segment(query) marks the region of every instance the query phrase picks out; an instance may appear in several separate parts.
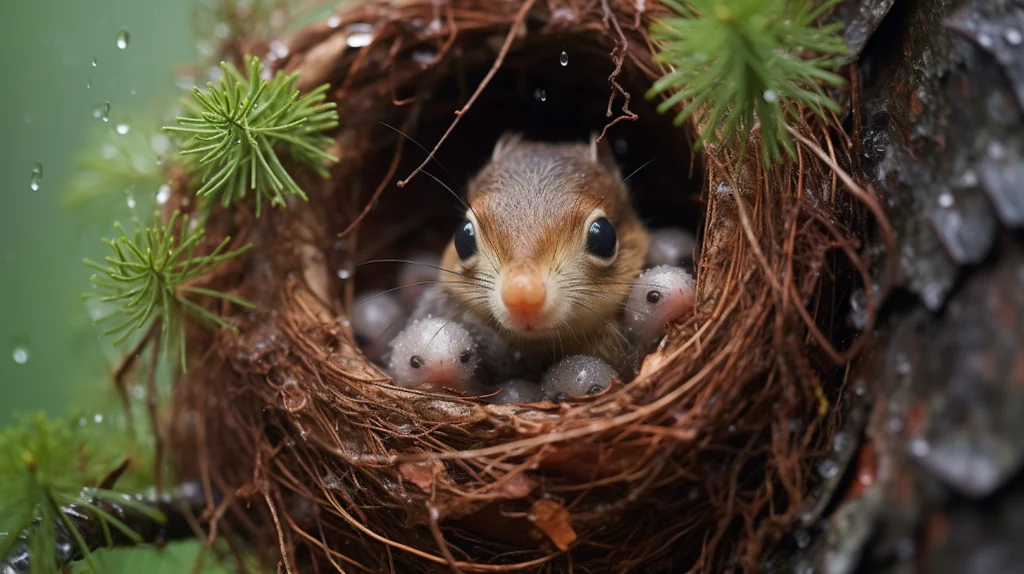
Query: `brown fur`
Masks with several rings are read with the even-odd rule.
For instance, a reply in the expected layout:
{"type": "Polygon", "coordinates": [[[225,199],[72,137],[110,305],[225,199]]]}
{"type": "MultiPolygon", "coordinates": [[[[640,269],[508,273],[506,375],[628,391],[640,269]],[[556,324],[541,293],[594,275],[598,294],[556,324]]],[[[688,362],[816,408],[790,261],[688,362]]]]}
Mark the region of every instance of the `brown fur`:
{"type": "Polygon", "coordinates": [[[456,253],[453,241],[448,244],[441,265],[468,277],[443,272],[442,285],[473,317],[498,329],[509,343],[525,353],[546,353],[554,358],[575,353],[598,355],[620,368],[624,375],[631,374],[629,351],[617,327],[630,286],[640,272],[648,242],[647,233],[636,214],[617,168],[595,144],[557,144],[530,142],[509,134],[498,140],[492,159],[470,183],[467,195],[471,210],[467,216],[476,220],[478,255],[465,266],[456,253]],[[539,336],[527,337],[501,323],[483,296],[496,288],[500,272],[512,270],[550,274],[559,285],[555,296],[571,306],[562,325],[539,336]],[[610,265],[596,260],[586,252],[586,226],[595,209],[601,209],[617,231],[618,250],[610,265]],[[494,283],[485,287],[479,281],[494,283]]]}

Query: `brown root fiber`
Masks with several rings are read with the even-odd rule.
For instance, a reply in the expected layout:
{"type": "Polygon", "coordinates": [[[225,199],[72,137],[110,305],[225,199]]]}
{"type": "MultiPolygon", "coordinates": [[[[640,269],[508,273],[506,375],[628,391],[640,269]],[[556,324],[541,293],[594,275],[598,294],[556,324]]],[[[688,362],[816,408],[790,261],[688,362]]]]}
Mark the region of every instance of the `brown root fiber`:
{"type": "Polygon", "coordinates": [[[808,119],[795,158],[767,171],[755,155],[739,166],[728,150],[709,147],[692,161],[688,135],[642,96],[659,74],[645,30],[664,7],[640,2],[454,0],[448,3],[412,0],[360,3],[298,33],[280,67],[300,71],[305,89],[329,81],[342,118],[334,154],[342,158],[329,180],[301,179],[310,198],[254,220],[245,207],[213,211],[209,235],[229,234],[255,244],[244,263],[220,272],[211,282],[255,301],[257,310],[234,316],[241,334],[189,331],[190,368],[175,387],[170,444],[176,471],[224,494],[225,502],[204,515],[213,531],[247,537],[281,562],[279,571],[499,571],[758,570],[759,558],[809,507],[819,459],[828,455],[830,435],[841,417],[846,352],[856,346],[841,314],[848,287],[864,268],[851,228],[869,195],[836,175],[849,147],[836,123],[808,119]],[[394,265],[360,263],[443,246],[458,218],[458,203],[439,182],[458,191],[506,128],[547,139],[578,139],[608,126],[627,174],[654,158],[629,181],[641,214],[655,225],[702,226],[697,313],[674,329],[633,382],[593,400],[544,408],[486,405],[470,399],[395,388],[357,349],[343,316],[355,290],[395,286],[394,265]],[[427,152],[381,122],[407,133],[437,155],[408,185],[396,186],[426,160],[427,152]]]}

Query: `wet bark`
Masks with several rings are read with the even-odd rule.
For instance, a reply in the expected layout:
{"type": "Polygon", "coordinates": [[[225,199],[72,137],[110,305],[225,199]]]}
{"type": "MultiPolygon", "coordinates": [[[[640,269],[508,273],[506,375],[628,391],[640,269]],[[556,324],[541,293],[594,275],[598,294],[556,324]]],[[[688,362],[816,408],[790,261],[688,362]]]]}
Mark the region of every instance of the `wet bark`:
{"type": "MultiPolygon", "coordinates": [[[[1018,0],[897,0],[858,58],[860,121],[850,123],[859,138],[863,174],[881,195],[898,238],[902,284],[888,302],[871,347],[853,368],[847,390],[860,406],[850,419],[860,442],[837,484],[822,493],[829,505],[783,544],[787,548],[770,563],[771,568],[793,572],[975,572],[989,574],[1020,571],[1024,562],[1024,298],[1024,252],[1019,229],[1024,220],[1024,3],[1018,0]]],[[[847,38],[855,49],[859,34],[871,28],[867,6],[887,3],[864,1],[837,12],[836,18],[850,18],[858,28],[847,38]]],[[[867,251],[878,256],[881,281],[881,242],[869,239],[867,251]]]]}

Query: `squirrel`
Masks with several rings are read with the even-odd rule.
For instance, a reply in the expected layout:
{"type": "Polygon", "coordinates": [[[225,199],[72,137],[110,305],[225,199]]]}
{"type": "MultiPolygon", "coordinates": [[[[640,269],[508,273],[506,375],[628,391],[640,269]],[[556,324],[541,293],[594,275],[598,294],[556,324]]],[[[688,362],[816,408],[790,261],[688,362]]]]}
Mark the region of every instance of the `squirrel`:
{"type": "Polygon", "coordinates": [[[467,186],[467,211],[443,253],[438,284],[425,294],[412,319],[429,316],[452,318],[465,325],[480,345],[481,353],[497,377],[537,376],[555,361],[571,355],[590,355],[603,359],[625,374],[635,369],[635,352],[620,328],[630,291],[643,267],[649,243],[648,234],[631,204],[630,193],[609,149],[592,137],[588,143],[545,143],[527,140],[518,134],[506,133],[498,140],[489,161],[467,186]]]}

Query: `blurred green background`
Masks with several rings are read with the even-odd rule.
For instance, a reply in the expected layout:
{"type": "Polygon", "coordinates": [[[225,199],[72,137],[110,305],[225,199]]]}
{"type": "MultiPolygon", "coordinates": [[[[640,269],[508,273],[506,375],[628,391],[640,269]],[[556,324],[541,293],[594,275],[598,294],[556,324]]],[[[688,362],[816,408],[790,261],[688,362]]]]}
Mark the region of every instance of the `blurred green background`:
{"type": "MultiPolygon", "coordinates": [[[[115,129],[116,118],[127,113],[151,113],[156,103],[170,101],[178,93],[172,72],[175,66],[195,57],[189,26],[189,0],[3,0],[0,4],[0,48],[6,55],[4,84],[0,92],[0,182],[7,202],[0,210],[0,418],[0,425],[8,424],[16,413],[42,409],[58,415],[105,383],[116,355],[104,349],[97,327],[91,324],[80,294],[87,290],[90,273],[81,263],[82,257],[99,258],[105,254],[99,237],[112,235],[111,221],[131,219],[127,202],[120,202],[115,214],[70,213],[60,207],[60,189],[71,175],[73,154],[84,144],[91,129],[115,129]],[[35,162],[41,163],[43,175],[35,192],[29,186],[35,162]],[[110,102],[110,123],[94,117],[94,110],[110,102]],[[123,50],[117,46],[119,30],[128,30],[128,44],[123,50]]],[[[157,193],[153,190],[136,190],[137,195],[157,193]]]]}

